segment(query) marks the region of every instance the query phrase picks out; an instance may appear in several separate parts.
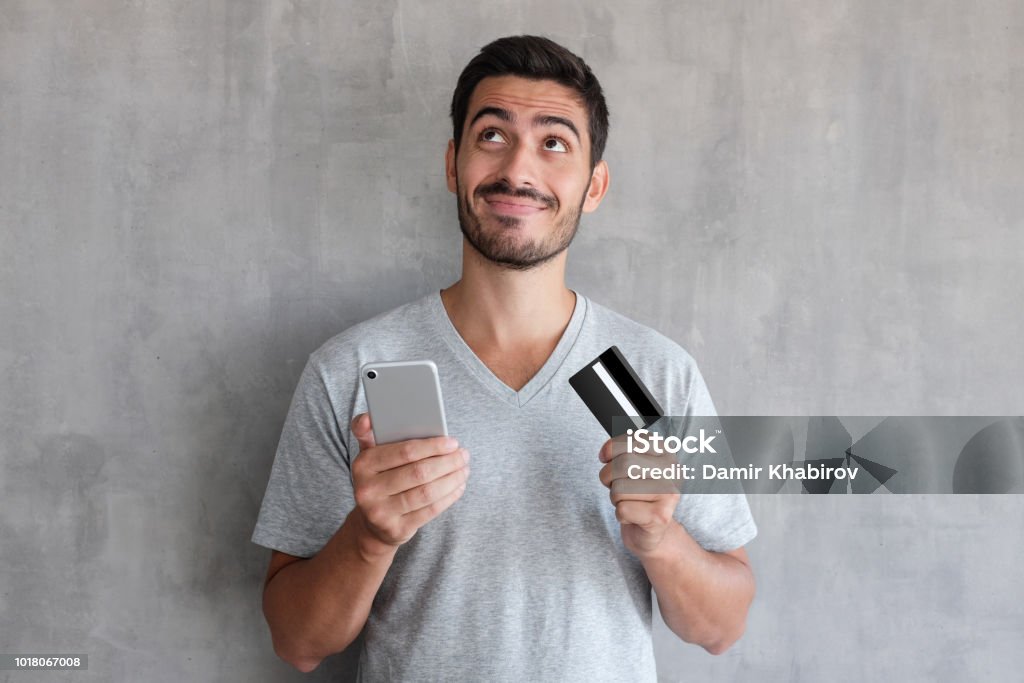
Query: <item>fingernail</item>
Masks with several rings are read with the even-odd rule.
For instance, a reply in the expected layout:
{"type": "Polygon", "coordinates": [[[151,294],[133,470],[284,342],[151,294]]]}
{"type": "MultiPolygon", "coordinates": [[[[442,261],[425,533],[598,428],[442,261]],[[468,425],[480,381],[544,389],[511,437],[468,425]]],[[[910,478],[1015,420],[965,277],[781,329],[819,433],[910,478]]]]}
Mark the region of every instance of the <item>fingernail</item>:
{"type": "Polygon", "coordinates": [[[468,463],[470,459],[470,455],[468,450],[463,449],[463,455],[464,463],[468,463]]]}
{"type": "Polygon", "coordinates": [[[453,437],[448,437],[447,446],[449,450],[454,450],[460,446],[457,439],[453,437]]]}

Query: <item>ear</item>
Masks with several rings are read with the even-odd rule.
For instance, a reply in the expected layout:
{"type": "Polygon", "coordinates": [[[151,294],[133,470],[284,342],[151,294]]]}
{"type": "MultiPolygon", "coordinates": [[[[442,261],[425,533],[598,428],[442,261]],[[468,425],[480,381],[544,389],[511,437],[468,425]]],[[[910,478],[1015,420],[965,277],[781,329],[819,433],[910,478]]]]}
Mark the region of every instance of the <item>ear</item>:
{"type": "Polygon", "coordinates": [[[610,181],[610,173],[606,162],[602,160],[595,165],[582,209],[583,212],[588,213],[596,210],[602,200],[608,189],[610,181]]]}
{"type": "Polygon", "coordinates": [[[450,192],[457,193],[457,176],[455,158],[455,150],[454,139],[450,139],[447,148],[445,156],[445,166],[447,186],[450,192]]]}

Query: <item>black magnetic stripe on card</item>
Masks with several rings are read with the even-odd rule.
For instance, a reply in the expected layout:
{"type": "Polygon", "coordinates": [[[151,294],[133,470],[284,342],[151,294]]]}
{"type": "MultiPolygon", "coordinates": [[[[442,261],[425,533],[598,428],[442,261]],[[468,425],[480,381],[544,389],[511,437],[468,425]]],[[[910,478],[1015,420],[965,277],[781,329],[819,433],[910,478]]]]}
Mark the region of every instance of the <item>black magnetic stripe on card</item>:
{"type": "Polygon", "coordinates": [[[620,351],[617,346],[612,346],[599,356],[598,360],[606,367],[630,401],[637,409],[639,415],[661,417],[663,414],[663,410],[648,390],[620,351]]]}
{"type": "Polygon", "coordinates": [[[590,366],[611,396],[618,409],[617,414],[629,418],[636,428],[643,428],[644,420],[641,416],[642,414],[624,393],[618,381],[612,377],[601,361],[596,361],[590,366]]]}

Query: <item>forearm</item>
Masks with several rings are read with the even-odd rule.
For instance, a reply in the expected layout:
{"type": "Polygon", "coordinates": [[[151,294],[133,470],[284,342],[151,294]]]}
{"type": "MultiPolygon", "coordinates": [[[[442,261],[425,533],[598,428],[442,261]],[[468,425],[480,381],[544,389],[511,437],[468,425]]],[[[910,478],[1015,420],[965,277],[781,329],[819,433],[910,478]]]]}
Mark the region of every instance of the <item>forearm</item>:
{"type": "Polygon", "coordinates": [[[343,650],[358,636],[368,616],[374,598],[392,562],[396,548],[367,538],[363,530],[360,513],[356,508],[346,519],[340,528],[319,553],[310,559],[293,562],[279,571],[266,586],[263,601],[263,611],[270,628],[275,650],[282,658],[305,671],[314,669],[324,657],[343,650]]]}
{"type": "Polygon", "coordinates": [[[666,623],[673,632],[685,641],[700,645],[713,654],[720,654],[742,635],[749,606],[754,597],[755,585],[753,574],[748,566],[736,558],[726,554],[705,551],[677,521],[670,528],[658,549],[641,560],[657,596],[659,608],[666,623]]]}

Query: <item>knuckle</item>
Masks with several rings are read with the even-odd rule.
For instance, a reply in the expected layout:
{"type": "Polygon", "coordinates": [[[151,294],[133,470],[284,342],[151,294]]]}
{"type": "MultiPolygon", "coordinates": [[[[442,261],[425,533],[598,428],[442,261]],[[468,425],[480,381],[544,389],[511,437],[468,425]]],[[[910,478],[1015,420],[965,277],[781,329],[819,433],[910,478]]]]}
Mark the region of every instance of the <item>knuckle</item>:
{"type": "Polygon", "coordinates": [[[366,467],[366,463],[365,452],[353,458],[351,466],[353,477],[356,477],[362,474],[366,467]]]}
{"type": "Polygon", "coordinates": [[[407,512],[416,510],[424,506],[425,498],[424,489],[423,485],[418,487],[408,490],[401,494],[401,500],[402,508],[407,512]]]}
{"type": "Polygon", "coordinates": [[[416,488],[416,496],[419,506],[425,506],[431,504],[433,501],[433,486],[426,484],[416,488]]]}
{"type": "Polygon", "coordinates": [[[427,506],[427,509],[431,517],[435,517],[445,510],[447,506],[447,500],[439,500],[434,502],[427,506]]]}
{"type": "Polygon", "coordinates": [[[429,471],[427,466],[421,461],[410,464],[410,475],[416,483],[422,484],[428,481],[429,475],[429,471]]]}
{"type": "Polygon", "coordinates": [[[392,539],[404,539],[406,535],[405,525],[399,522],[393,522],[386,525],[386,532],[392,539]]]}
{"type": "Polygon", "coordinates": [[[454,469],[464,464],[465,460],[463,454],[461,450],[456,450],[448,455],[446,458],[446,462],[451,465],[452,469],[454,469]]]}
{"type": "Polygon", "coordinates": [[[412,444],[408,442],[400,444],[398,453],[403,462],[408,463],[413,461],[415,457],[415,450],[412,444]]]}
{"type": "Polygon", "coordinates": [[[367,509],[363,512],[366,521],[371,527],[384,530],[387,525],[385,520],[377,509],[372,507],[367,509]]]}
{"type": "Polygon", "coordinates": [[[356,486],[354,490],[354,497],[358,506],[365,508],[372,502],[373,498],[372,493],[369,486],[364,485],[360,486],[356,486]]]}

